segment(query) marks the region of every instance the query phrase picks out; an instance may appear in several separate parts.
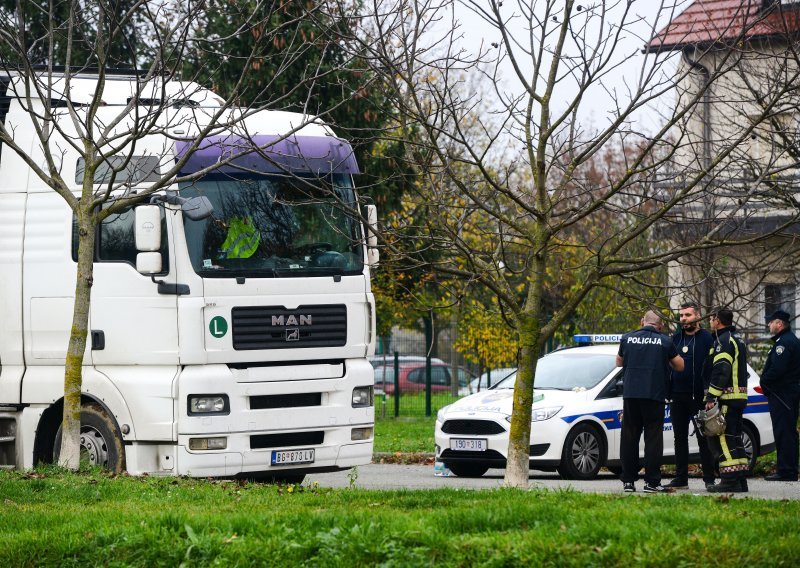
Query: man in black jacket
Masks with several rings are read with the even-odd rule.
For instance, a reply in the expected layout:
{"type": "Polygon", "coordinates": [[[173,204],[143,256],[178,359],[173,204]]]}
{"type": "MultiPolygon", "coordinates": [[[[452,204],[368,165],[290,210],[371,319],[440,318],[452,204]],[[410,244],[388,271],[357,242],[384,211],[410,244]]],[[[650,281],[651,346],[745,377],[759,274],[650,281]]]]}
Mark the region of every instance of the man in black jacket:
{"type": "Polygon", "coordinates": [[[764,478],[770,481],[798,481],[798,435],[797,426],[800,403],[800,341],[790,329],[790,316],[786,311],[778,310],[766,318],[774,344],[768,355],[761,379],[761,386],[767,398],[776,443],[777,457],[777,472],[764,478]]]}
{"type": "Polygon", "coordinates": [[[711,360],[709,386],[706,398],[706,410],[710,409],[718,403],[726,420],[725,432],[720,436],[709,438],[709,444],[713,453],[719,458],[720,483],[706,488],[710,492],[747,492],[746,476],[749,462],[742,442],[743,413],[747,403],[747,377],[746,346],[736,333],[736,329],[733,325],[733,313],[727,309],[720,309],[713,312],[710,318],[710,323],[715,341],[710,354],[711,360]]]}
{"type": "MultiPolygon", "coordinates": [[[[676,489],[688,489],[689,433],[692,417],[704,407],[704,391],[703,370],[704,362],[713,344],[713,337],[708,331],[700,327],[701,316],[699,307],[695,302],[681,304],[679,313],[681,328],[671,337],[679,354],[684,361],[685,367],[683,371],[671,370],[671,395],[670,414],[673,427],[675,454],[675,477],[666,487],[676,489]]],[[[715,464],[706,439],[700,432],[696,432],[702,467],[703,477],[706,486],[714,484],[714,475],[715,464]]]]}
{"type": "Polygon", "coordinates": [[[643,431],[645,443],[645,478],[644,493],[659,493],[671,491],[661,486],[660,466],[663,455],[663,434],[664,414],[669,378],[669,366],[681,371],[685,367],[670,337],[661,333],[662,320],[659,314],[649,310],[641,320],[642,329],[623,335],[616,360],[617,366],[624,367],[623,384],[623,407],[621,441],[621,449],[623,491],[634,492],[639,469],[639,442],[643,431]]]}

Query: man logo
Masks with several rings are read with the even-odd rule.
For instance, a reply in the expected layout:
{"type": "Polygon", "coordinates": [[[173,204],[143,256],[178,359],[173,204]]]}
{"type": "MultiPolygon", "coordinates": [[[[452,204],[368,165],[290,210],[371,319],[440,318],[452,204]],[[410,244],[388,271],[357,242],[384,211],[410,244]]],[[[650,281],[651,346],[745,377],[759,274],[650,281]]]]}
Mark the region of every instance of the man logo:
{"type": "Polygon", "coordinates": [[[298,326],[312,325],[312,315],[299,315],[299,319],[294,315],[285,316],[281,315],[277,316],[273,315],[271,321],[272,326],[298,326]]]}
{"type": "Polygon", "coordinates": [[[300,333],[299,328],[295,328],[291,329],[286,329],[286,341],[288,342],[299,341],[300,337],[300,333]]]}

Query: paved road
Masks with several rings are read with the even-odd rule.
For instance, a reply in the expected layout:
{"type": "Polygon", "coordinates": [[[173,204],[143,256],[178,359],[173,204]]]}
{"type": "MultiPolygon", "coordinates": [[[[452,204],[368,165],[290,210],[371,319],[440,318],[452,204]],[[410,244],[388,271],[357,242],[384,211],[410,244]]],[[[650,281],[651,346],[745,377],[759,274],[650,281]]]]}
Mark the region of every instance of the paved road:
{"type": "MultiPolygon", "coordinates": [[[[446,487],[468,489],[482,489],[503,487],[503,470],[493,469],[480,478],[435,477],[433,465],[371,464],[358,467],[356,476],[347,471],[327,474],[315,474],[307,476],[306,482],[316,482],[325,487],[349,487],[351,477],[355,477],[355,486],[359,488],[372,489],[434,489],[446,487]]],[[[568,481],[560,479],[556,474],[541,472],[532,472],[529,483],[530,488],[555,490],[569,488],[585,492],[622,494],[622,484],[614,475],[606,473],[591,481],[568,481]]],[[[800,501],[800,482],[769,482],[759,478],[750,478],[749,483],[749,494],[735,494],[736,497],[745,497],[776,500],[788,499],[800,501]]],[[[702,479],[689,479],[689,490],[675,492],[681,494],[713,495],[706,492],[702,479]]],[[[642,493],[643,481],[638,481],[636,495],[647,495],[642,493]]]]}

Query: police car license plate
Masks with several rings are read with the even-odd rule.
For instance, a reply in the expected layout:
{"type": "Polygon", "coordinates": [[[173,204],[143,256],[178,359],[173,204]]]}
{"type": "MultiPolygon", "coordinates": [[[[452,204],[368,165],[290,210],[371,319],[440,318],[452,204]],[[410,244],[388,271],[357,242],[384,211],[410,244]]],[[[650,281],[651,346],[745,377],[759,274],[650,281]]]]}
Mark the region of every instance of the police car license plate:
{"type": "Polygon", "coordinates": [[[462,439],[456,438],[451,440],[450,449],[456,451],[486,451],[488,447],[488,443],[487,439],[462,439]]]}
{"type": "Polygon", "coordinates": [[[297,449],[299,450],[277,451],[272,451],[271,458],[271,465],[283,465],[298,464],[313,463],[315,459],[315,449],[297,449]]]}

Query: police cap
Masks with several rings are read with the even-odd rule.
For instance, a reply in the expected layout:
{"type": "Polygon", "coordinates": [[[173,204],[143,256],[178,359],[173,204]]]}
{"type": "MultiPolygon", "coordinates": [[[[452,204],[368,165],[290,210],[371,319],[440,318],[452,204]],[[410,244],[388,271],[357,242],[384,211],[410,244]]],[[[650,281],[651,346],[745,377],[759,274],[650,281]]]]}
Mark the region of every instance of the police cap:
{"type": "Polygon", "coordinates": [[[771,314],[766,317],[766,322],[770,322],[774,320],[780,320],[786,323],[789,323],[791,318],[789,313],[785,311],[781,310],[776,310],[771,314]]]}

